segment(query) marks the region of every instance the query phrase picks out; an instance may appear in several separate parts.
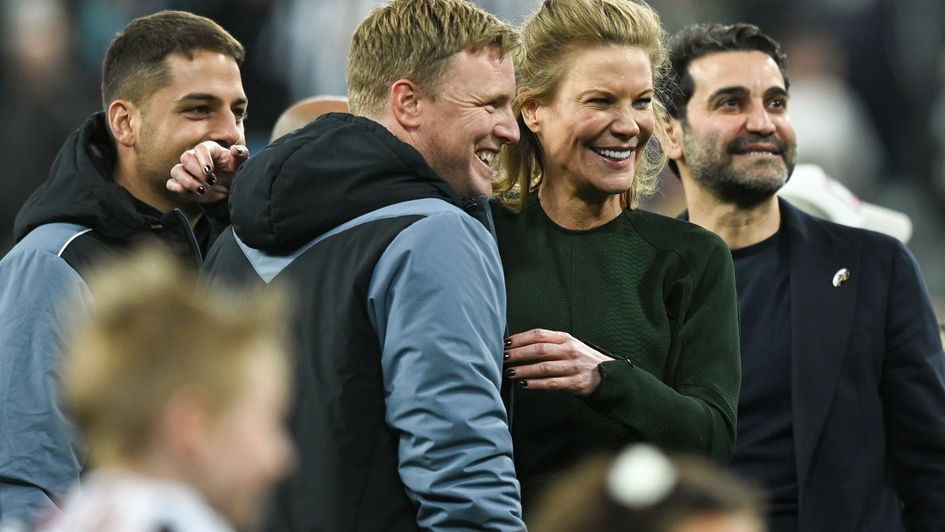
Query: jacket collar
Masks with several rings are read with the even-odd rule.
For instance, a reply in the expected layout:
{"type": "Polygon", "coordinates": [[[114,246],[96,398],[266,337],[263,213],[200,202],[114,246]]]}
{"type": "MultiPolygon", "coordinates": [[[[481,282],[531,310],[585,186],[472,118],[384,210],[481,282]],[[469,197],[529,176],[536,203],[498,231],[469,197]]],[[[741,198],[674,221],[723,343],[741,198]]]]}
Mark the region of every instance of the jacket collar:
{"type": "Polygon", "coordinates": [[[781,230],[787,239],[790,273],[792,360],[792,399],[796,463],[799,486],[804,486],[812,459],[836,390],[843,366],[852,329],[859,284],[856,275],[860,268],[861,250],[847,240],[839,238],[830,231],[826,223],[800,211],[785,200],[779,199],[782,216],[781,230]],[[844,267],[854,274],[851,280],[837,287],[833,281],[836,273],[844,267]]]}

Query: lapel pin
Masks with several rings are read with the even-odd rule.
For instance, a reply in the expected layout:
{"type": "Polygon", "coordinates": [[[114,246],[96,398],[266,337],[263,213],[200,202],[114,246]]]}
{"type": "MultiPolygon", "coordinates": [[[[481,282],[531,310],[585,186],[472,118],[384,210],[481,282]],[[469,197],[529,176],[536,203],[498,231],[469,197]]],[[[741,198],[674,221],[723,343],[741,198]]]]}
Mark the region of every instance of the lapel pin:
{"type": "Polygon", "coordinates": [[[846,268],[842,268],[837,271],[833,277],[832,283],[834,287],[839,287],[846,283],[851,277],[850,271],[846,268]]]}

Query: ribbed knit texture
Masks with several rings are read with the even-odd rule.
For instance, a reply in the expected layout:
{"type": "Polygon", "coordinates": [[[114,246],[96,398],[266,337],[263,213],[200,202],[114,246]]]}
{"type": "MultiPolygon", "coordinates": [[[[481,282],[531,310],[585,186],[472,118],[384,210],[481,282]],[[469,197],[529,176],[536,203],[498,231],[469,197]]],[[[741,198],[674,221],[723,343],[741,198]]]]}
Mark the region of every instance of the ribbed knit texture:
{"type": "Polygon", "coordinates": [[[731,253],[719,237],[692,224],[641,211],[626,211],[610,223],[588,231],[567,231],[550,220],[534,198],[519,215],[497,208],[495,220],[508,289],[508,322],[512,334],[538,327],[568,332],[576,338],[594,344],[619,360],[601,364],[602,382],[590,397],[582,398],[563,392],[549,392],[515,388],[513,434],[516,465],[526,501],[532,501],[550,476],[590,451],[615,448],[636,441],[649,441],[667,449],[694,452],[727,462],[734,448],[736,408],[740,381],[738,313],[731,253]]]}

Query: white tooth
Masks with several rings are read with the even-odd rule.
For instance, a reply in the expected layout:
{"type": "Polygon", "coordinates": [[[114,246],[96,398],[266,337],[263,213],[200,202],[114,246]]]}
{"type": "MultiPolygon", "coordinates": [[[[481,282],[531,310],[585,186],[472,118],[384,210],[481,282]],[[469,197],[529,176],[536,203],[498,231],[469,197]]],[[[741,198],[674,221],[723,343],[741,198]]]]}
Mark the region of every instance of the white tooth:
{"type": "Polygon", "coordinates": [[[490,152],[480,152],[476,154],[479,159],[488,165],[492,165],[495,159],[495,154],[490,152]]]}
{"type": "Polygon", "coordinates": [[[606,157],[616,159],[626,159],[632,154],[633,150],[619,151],[615,150],[601,149],[595,149],[596,152],[606,157]]]}

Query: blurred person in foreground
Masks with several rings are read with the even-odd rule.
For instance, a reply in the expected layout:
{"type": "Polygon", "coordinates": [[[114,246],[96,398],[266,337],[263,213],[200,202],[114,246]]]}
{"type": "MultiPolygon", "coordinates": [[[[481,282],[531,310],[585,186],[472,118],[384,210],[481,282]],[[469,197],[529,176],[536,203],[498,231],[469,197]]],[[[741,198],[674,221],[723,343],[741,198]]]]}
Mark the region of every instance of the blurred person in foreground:
{"type": "Polygon", "coordinates": [[[713,463],[691,456],[668,457],[650,445],[636,444],[615,455],[594,456],[583,461],[556,482],[541,500],[530,528],[534,532],[764,532],[761,495],[752,487],[713,463]]]}
{"type": "Polygon", "coordinates": [[[527,506],[555,474],[589,452],[616,449],[638,441],[727,461],[734,446],[739,379],[738,313],[731,259],[722,239],[698,226],[633,208],[636,198],[651,191],[663,160],[658,155],[658,140],[665,137],[665,116],[659,96],[667,55],[658,16],[645,4],[627,0],[549,0],[526,23],[521,34],[523,45],[515,60],[518,77],[517,115],[523,136],[518,146],[506,148],[498,192],[510,192],[496,214],[496,226],[508,290],[508,318],[511,335],[506,345],[507,376],[515,383],[511,415],[516,467],[527,506]]]}
{"type": "Polygon", "coordinates": [[[286,316],[281,298],[274,292],[252,294],[240,291],[195,291],[193,275],[162,250],[150,250],[96,271],[88,281],[97,298],[92,317],[79,323],[63,365],[63,401],[89,442],[91,471],[83,475],[83,483],[64,500],[63,511],[38,529],[46,532],[123,531],[225,532],[237,528],[248,530],[258,523],[271,486],[291,468],[293,453],[284,421],[289,399],[289,359],[283,345],[286,316]]]}
{"type": "Polygon", "coordinates": [[[677,85],[668,153],[684,187],[690,220],[721,235],[734,258],[742,321],[742,388],[738,414],[738,439],[731,467],[765,487],[769,497],[769,528],[774,532],[911,531],[945,530],[945,360],[927,290],[915,260],[903,244],[891,236],[829,222],[804,213],[776,194],[794,171],[796,155],[795,135],[788,111],[789,89],[785,58],[778,44],[752,24],[703,24],[682,29],[671,41],[672,76],[677,85]]]}
{"type": "MultiPolygon", "coordinates": [[[[197,204],[164,189],[168,173],[184,152],[211,138],[227,156],[216,155],[223,167],[246,155],[242,122],[247,106],[239,69],[244,53],[242,45],[213,21],[186,12],[166,11],[131,21],[108,47],[103,67],[102,96],[104,111],[95,114],[66,140],[50,171],[49,177],[28,200],[16,217],[16,245],[0,262],[0,394],[3,398],[0,419],[0,521],[25,521],[78,480],[84,459],[69,420],[56,403],[56,364],[65,345],[62,302],[81,296],[86,305],[69,309],[73,315],[86,312],[95,299],[84,278],[88,268],[144,239],[160,240],[196,268],[216,232],[197,204]]],[[[230,173],[217,167],[218,185],[204,190],[202,196],[224,198],[230,173]]],[[[225,211],[225,201],[215,207],[225,211]]]]}
{"type": "Polygon", "coordinates": [[[281,113],[273,127],[271,135],[270,142],[282,137],[291,132],[303,127],[321,115],[331,112],[348,113],[349,109],[347,98],[340,96],[314,96],[298,101],[291,105],[281,113]]]}
{"type": "MultiPolygon", "coordinates": [[[[301,457],[299,470],[281,488],[266,530],[523,530],[506,413],[500,394],[506,292],[486,198],[492,191],[493,162],[502,146],[519,140],[513,112],[514,74],[510,52],[517,44],[516,32],[493,16],[461,0],[394,0],[375,9],[354,33],[348,67],[350,114],[331,113],[278,140],[243,165],[229,195],[233,226],[222,234],[211,251],[204,270],[211,283],[229,279],[257,285],[290,283],[302,302],[297,328],[300,357],[295,371],[297,390],[291,424],[301,457]]],[[[184,159],[167,186],[187,190],[204,177],[184,159]]]]}

